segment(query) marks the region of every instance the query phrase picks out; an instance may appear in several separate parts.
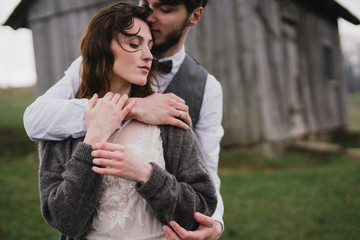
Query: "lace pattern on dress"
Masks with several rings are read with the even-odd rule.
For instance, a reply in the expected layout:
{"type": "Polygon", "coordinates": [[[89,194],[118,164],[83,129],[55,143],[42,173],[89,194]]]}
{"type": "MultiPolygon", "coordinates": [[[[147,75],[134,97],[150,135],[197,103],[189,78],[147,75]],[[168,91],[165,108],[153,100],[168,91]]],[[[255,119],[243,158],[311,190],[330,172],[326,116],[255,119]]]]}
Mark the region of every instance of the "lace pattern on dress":
{"type": "MultiPolygon", "coordinates": [[[[129,230],[129,226],[132,227],[139,228],[143,227],[144,223],[150,219],[156,220],[152,213],[152,211],[145,200],[135,191],[135,182],[130,181],[117,177],[104,175],[103,179],[102,190],[102,194],[97,211],[97,216],[93,224],[94,229],[101,232],[110,230],[114,228],[124,233],[129,230]]],[[[151,125],[141,125],[141,128],[135,142],[124,145],[145,161],[157,163],[160,167],[165,168],[165,164],[163,154],[162,142],[159,128],[151,125]]],[[[116,135],[113,142],[116,142],[116,135]]]]}

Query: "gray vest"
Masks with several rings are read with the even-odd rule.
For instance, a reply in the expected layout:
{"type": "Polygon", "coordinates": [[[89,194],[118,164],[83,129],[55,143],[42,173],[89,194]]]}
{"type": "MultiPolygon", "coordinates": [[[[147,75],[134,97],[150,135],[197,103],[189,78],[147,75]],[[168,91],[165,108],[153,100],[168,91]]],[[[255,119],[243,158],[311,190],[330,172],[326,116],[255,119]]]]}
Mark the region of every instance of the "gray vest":
{"type": "Polygon", "coordinates": [[[206,69],[201,66],[197,61],[190,56],[187,54],[179,70],[169,85],[164,92],[167,93],[173,93],[178,96],[184,99],[189,108],[189,111],[193,126],[194,127],[199,119],[200,111],[202,104],[207,77],[208,73],[206,69]]]}

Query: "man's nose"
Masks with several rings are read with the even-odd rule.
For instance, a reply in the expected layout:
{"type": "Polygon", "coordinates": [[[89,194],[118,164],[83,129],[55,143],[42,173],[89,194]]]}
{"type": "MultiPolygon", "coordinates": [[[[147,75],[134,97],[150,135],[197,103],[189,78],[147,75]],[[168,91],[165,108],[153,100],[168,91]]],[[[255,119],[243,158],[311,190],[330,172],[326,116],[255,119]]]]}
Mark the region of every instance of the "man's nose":
{"type": "Polygon", "coordinates": [[[154,13],[155,12],[151,13],[146,19],[146,21],[148,24],[152,24],[156,22],[156,17],[154,13]]]}

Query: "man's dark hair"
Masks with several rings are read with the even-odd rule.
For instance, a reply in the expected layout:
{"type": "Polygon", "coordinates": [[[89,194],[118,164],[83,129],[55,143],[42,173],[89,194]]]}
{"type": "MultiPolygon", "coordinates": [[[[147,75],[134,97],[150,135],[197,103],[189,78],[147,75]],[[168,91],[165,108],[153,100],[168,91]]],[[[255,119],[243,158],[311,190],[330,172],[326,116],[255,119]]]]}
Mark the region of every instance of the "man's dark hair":
{"type": "Polygon", "coordinates": [[[161,4],[168,5],[172,5],[176,6],[177,5],[184,4],[186,7],[187,11],[189,14],[193,12],[196,8],[201,7],[205,8],[208,2],[208,0],[160,0],[161,4]]]}

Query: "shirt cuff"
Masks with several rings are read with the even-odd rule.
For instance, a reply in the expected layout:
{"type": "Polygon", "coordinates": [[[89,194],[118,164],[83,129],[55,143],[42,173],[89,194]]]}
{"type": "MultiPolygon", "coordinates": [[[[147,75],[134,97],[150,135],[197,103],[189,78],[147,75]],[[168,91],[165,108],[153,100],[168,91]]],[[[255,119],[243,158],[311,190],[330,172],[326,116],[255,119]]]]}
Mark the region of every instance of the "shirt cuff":
{"type": "Polygon", "coordinates": [[[221,224],[222,230],[222,234],[224,231],[224,223],[222,217],[222,215],[218,209],[216,209],[216,210],[212,216],[212,218],[216,221],[217,221],[221,224]]]}

